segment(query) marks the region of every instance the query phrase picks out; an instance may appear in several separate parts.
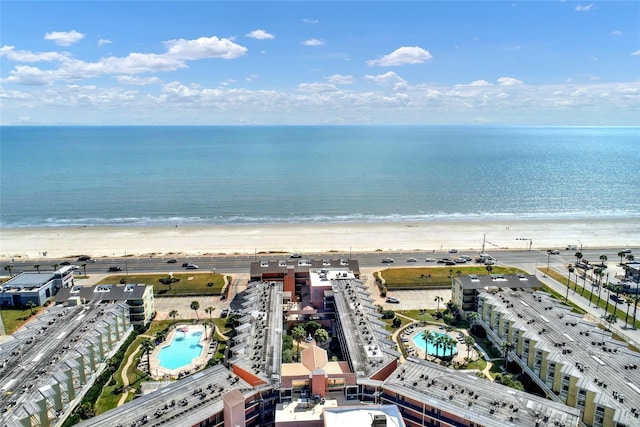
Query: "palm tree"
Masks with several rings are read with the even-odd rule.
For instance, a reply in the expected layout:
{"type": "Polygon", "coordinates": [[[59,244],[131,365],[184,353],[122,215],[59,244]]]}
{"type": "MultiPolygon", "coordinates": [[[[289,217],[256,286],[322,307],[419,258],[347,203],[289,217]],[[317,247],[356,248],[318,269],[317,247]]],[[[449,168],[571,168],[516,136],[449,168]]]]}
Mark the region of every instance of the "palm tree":
{"type": "Polygon", "coordinates": [[[624,251],[619,251],[616,255],[620,257],[620,265],[622,265],[623,259],[625,257],[626,253],[624,251]]]}
{"type": "Polygon", "coordinates": [[[627,254],[626,259],[629,261],[627,262],[632,262],[636,259],[635,258],[633,254],[627,254]]]}
{"type": "Polygon", "coordinates": [[[319,347],[323,343],[329,341],[329,336],[327,331],[323,328],[316,330],[315,334],[314,335],[314,339],[318,345],[319,347]]]}
{"type": "Polygon", "coordinates": [[[204,311],[209,314],[209,320],[212,321],[212,314],[215,310],[215,308],[210,306],[206,308],[205,307],[204,311]]]}
{"type": "Polygon", "coordinates": [[[478,316],[478,313],[476,312],[471,312],[467,314],[467,319],[470,323],[471,324],[471,328],[473,328],[473,326],[475,326],[478,316]]]}
{"type": "Polygon", "coordinates": [[[35,268],[39,274],[40,272],[40,266],[42,265],[38,264],[35,264],[34,266],[34,270],[35,268]]]}
{"type": "MultiPolygon", "coordinates": [[[[568,276],[567,289],[565,298],[565,302],[569,301],[568,300],[568,295],[570,287],[570,277],[574,270],[573,266],[570,264],[568,268],[568,276]]],[[[574,291],[575,293],[575,289],[574,287],[574,291]]]]}
{"type": "Polygon", "coordinates": [[[30,315],[33,315],[34,313],[33,308],[37,306],[37,305],[34,301],[30,300],[29,300],[26,305],[30,308],[30,315]]]}
{"type": "Polygon", "coordinates": [[[609,324],[609,330],[611,329],[611,325],[616,323],[617,321],[617,317],[615,313],[613,314],[611,314],[605,317],[605,319],[609,324]]]}
{"type": "Polygon", "coordinates": [[[436,334],[435,334],[431,331],[426,330],[422,332],[422,337],[425,341],[425,360],[427,360],[428,356],[428,346],[429,342],[435,342],[435,340],[436,334]]]}
{"type": "Polygon", "coordinates": [[[493,267],[491,265],[487,265],[486,267],[485,265],[486,271],[487,269],[488,274],[491,274],[493,267]]]}
{"type": "Polygon", "coordinates": [[[161,331],[157,331],[155,335],[156,343],[160,343],[165,341],[167,335],[167,331],[165,330],[159,330],[161,331]]]}
{"type": "Polygon", "coordinates": [[[547,250],[548,258],[548,262],[546,274],[549,274],[550,262],[550,255],[552,254],[552,250],[547,250]]]}
{"type": "Polygon", "coordinates": [[[179,314],[177,310],[173,309],[175,310],[171,310],[168,314],[173,320],[173,326],[175,326],[176,320],[176,318],[178,315],[179,314]]]}
{"type": "Polygon", "coordinates": [[[81,264],[81,266],[83,269],[85,280],[87,277],[86,268],[87,264],[86,263],[82,263],[84,264],[81,264]]]}
{"type": "MultiPolygon", "coordinates": [[[[596,276],[596,284],[598,285],[598,289],[600,286],[600,281],[601,279],[604,275],[602,268],[598,267],[594,269],[594,273],[596,276]]],[[[593,287],[590,293],[589,306],[590,306],[593,296],[593,287]]]]}
{"type": "Polygon", "coordinates": [[[298,325],[293,328],[292,333],[292,337],[297,343],[297,360],[300,361],[300,352],[299,348],[300,346],[300,342],[305,339],[306,335],[306,331],[304,329],[301,325],[298,325]]]}
{"type": "Polygon", "coordinates": [[[605,263],[608,259],[608,257],[607,256],[603,254],[604,255],[600,255],[599,259],[601,260],[601,266],[604,267],[605,267],[605,263]]]}
{"type": "MultiPolygon", "coordinates": [[[[445,335],[445,348],[450,350],[450,357],[454,356],[453,355],[453,351],[457,346],[457,340],[450,336],[449,335],[445,335]]],[[[446,351],[444,353],[446,356],[446,351]]]]}
{"type": "Polygon", "coordinates": [[[147,371],[148,375],[151,375],[150,364],[150,357],[151,353],[155,347],[154,343],[150,340],[148,339],[144,339],[146,340],[142,341],[141,346],[144,352],[146,352],[147,360],[147,371]]]}
{"type": "Polygon", "coordinates": [[[633,317],[633,329],[636,329],[635,325],[636,323],[636,317],[637,305],[639,301],[640,303],[640,295],[636,294],[636,295],[630,297],[629,299],[633,302],[634,306],[633,317]]]}
{"type": "Polygon", "coordinates": [[[437,313],[439,313],[439,306],[440,302],[444,301],[442,296],[436,296],[434,300],[436,303],[437,301],[437,313]]]}
{"type": "Polygon", "coordinates": [[[54,271],[57,271],[59,266],[59,264],[55,263],[57,264],[53,264],[53,267],[54,271]]]}
{"type": "Polygon", "coordinates": [[[4,265],[4,270],[8,272],[11,278],[12,276],[13,278],[12,273],[13,266],[11,265],[6,265],[5,267],[4,265]]]}
{"type": "Polygon", "coordinates": [[[582,252],[579,252],[579,251],[575,253],[575,256],[577,260],[577,263],[581,263],[580,262],[583,257],[583,256],[582,252]]]}
{"type": "Polygon", "coordinates": [[[199,320],[199,318],[197,310],[200,308],[199,302],[197,301],[192,301],[190,305],[190,308],[195,312],[198,322],[199,320]]]}
{"type": "Polygon", "coordinates": [[[436,357],[440,358],[444,356],[445,350],[446,341],[447,341],[446,335],[438,334],[435,340],[436,350],[436,357]],[[443,349],[443,355],[441,356],[440,357],[439,350],[440,347],[444,348],[443,349]]]}
{"type": "Polygon", "coordinates": [[[506,361],[509,351],[515,350],[515,345],[512,343],[508,341],[504,341],[500,345],[503,351],[504,357],[506,361]]]}
{"type": "Polygon", "coordinates": [[[468,335],[467,334],[464,338],[464,343],[467,347],[467,359],[468,359],[470,354],[470,350],[473,345],[475,345],[475,340],[472,336],[468,335]]]}

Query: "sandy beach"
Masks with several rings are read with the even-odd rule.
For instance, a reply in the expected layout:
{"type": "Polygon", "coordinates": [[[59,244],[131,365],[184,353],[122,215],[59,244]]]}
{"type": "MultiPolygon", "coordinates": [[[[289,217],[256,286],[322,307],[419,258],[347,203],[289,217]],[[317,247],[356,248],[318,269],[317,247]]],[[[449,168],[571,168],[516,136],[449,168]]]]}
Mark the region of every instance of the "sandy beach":
{"type": "Polygon", "coordinates": [[[44,251],[49,258],[88,254],[94,257],[133,255],[164,254],[168,253],[198,255],[211,254],[251,254],[255,252],[364,252],[380,250],[438,250],[454,248],[461,250],[480,250],[484,241],[487,250],[513,249],[538,249],[563,248],[570,244],[590,248],[611,248],[640,247],[640,217],[619,219],[586,219],[483,221],[453,221],[307,224],[215,225],[165,227],[82,227],[16,228],[0,230],[0,258],[40,258],[44,251]]]}

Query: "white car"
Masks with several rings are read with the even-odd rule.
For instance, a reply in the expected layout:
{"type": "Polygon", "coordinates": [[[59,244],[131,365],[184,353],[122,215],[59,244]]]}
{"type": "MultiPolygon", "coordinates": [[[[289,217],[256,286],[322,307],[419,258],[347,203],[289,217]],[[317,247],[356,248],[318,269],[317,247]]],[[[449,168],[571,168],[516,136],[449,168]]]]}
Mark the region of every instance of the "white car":
{"type": "Polygon", "coordinates": [[[456,249],[449,249],[449,251],[447,252],[452,253],[456,253],[459,251],[456,249]]]}
{"type": "Polygon", "coordinates": [[[386,300],[386,302],[391,303],[400,303],[400,300],[398,298],[394,297],[387,297],[386,300]]]}
{"type": "Polygon", "coordinates": [[[409,258],[405,261],[410,262],[417,262],[417,259],[415,258],[409,258]]]}
{"type": "Polygon", "coordinates": [[[197,265],[193,264],[187,264],[186,267],[186,269],[198,269],[199,267],[197,265]]]}
{"type": "Polygon", "coordinates": [[[382,263],[392,263],[395,261],[391,258],[383,258],[382,261],[382,263]]]}
{"type": "Polygon", "coordinates": [[[437,261],[433,258],[427,258],[426,257],[425,262],[434,262],[437,261]]]}

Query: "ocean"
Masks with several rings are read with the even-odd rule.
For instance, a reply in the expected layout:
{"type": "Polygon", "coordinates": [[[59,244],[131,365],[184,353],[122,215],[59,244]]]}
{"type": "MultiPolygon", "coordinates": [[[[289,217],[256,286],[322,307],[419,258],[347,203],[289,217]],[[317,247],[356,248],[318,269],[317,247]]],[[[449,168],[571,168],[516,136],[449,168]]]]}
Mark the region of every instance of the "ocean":
{"type": "Polygon", "coordinates": [[[4,228],[107,225],[120,226],[206,224],[310,223],[533,218],[623,218],[640,216],[640,163],[638,159],[639,127],[570,127],[408,126],[334,126],[168,127],[0,127],[0,226],[4,228]]]}

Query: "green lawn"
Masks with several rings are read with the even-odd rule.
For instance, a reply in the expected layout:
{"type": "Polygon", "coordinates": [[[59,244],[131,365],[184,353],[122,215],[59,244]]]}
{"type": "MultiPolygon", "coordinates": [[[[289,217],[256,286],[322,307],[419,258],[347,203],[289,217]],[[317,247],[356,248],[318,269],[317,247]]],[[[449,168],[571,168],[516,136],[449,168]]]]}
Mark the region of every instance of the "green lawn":
{"type": "MultiPolygon", "coordinates": [[[[427,288],[432,287],[437,288],[450,287],[452,278],[458,275],[458,271],[460,275],[477,274],[489,274],[485,266],[467,266],[457,265],[453,266],[414,268],[390,268],[376,272],[384,278],[386,287],[390,289],[401,287],[427,288]]],[[[516,268],[493,266],[491,274],[514,274],[524,272],[516,268]]]]}
{"type": "MultiPolygon", "coordinates": [[[[2,317],[2,321],[4,325],[6,334],[11,335],[30,319],[31,312],[30,308],[21,309],[17,308],[2,308],[0,311],[0,316],[2,317]]],[[[34,315],[38,313],[38,311],[42,309],[42,307],[34,307],[33,310],[34,315]]]]}
{"type": "Polygon", "coordinates": [[[180,280],[169,286],[162,283],[159,280],[168,278],[168,274],[149,274],[129,275],[127,276],[120,274],[108,276],[97,284],[117,284],[123,279],[130,283],[150,285],[154,285],[154,294],[157,296],[178,296],[188,294],[215,295],[220,294],[224,285],[224,275],[211,273],[177,273],[172,276],[180,280]]]}

